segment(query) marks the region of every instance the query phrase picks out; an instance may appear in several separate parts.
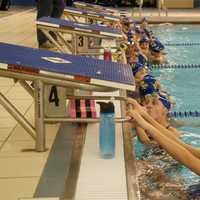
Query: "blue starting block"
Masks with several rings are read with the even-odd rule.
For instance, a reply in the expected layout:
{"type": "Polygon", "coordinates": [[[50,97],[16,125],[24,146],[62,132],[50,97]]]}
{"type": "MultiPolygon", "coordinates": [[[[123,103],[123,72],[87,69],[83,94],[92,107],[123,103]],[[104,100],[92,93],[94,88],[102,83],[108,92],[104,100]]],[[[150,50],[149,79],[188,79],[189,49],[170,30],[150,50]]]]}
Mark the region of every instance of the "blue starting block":
{"type": "Polygon", "coordinates": [[[100,12],[96,12],[89,10],[82,9],[73,7],[65,7],[64,12],[64,16],[68,19],[73,21],[78,22],[79,19],[80,21],[80,17],[85,20],[83,21],[88,24],[98,23],[107,22],[111,24],[113,23],[120,22],[120,17],[109,14],[104,13],[100,12]]]}
{"type": "Polygon", "coordinates": [[[113,10],[106,8],[105,7],[94,4],[77,1],[74,1],[73,4],[76,8],[79,8],[92,11],[102,13],[113,14],[111,15],[116,14],[117,16],[117,12],[113,10]]]}
{"type": "Polygon", "coordinates": [[[94,44],[94,40],[98,39],[102,39],[119,41],[123,40],[123,38],[122,34],[118,29],[114,29],[106,26],[94,24],[77,23],[72,21],[63,20],[54,18],[47,17],[43,17],[37,20],[37,28],[41,30],[48,38],[60,51],[64,53],[68,53],[70,52],[75,55],[99,55],[99,52],[95,53],[94,50],[97,49],[102,49],[101,44],[95,45],[94,44]],[[50,33],[50,32],[54,32],[54,33],[57,37],[57,41],[50,33]],[[66,40],[66,35],[67,35],[72,38],[71,39],[70,41],[66,40]]]}
{"type": "MultiPolygon", "coordinates": [[[[134,81],[131,68],[130,66],[96,59],[79,56],[69,55],[43,50],[36,49],[14,45],[4,43],[0,43],[0,76],[14,79],[19,81],[29,94],[34,98],[35,108],[35,127],[33,127],[29,121],[24,117],[4,95],[0,93],[0,103],[36,141],[36,151],[45,151],[45,123],[66,122],[71,120],[75,122],[75,119],[67,119],[66,116],[61,117],[57,115],[60,111],[62,113],[66,112],[66,93],[62,93],[61,98],[58,92],[59,88],[65,88],[65,91],[70,90],[79,89],[89,91],[101,91],[99,92],[114,91],[119,89],[135,91],[134,81]],[[55,110],[56,116],[49,117],[45,109],[49,104],[53,104],[55,110]],[[45,88],[49,85],[53,85],[49,93],[45,94],[45,88]],[[34,86],[33,89],[27,81],[32,81],[34,86]]],[[[87,122],[87,118],[86,120],[83,122],[87,122]]]]}

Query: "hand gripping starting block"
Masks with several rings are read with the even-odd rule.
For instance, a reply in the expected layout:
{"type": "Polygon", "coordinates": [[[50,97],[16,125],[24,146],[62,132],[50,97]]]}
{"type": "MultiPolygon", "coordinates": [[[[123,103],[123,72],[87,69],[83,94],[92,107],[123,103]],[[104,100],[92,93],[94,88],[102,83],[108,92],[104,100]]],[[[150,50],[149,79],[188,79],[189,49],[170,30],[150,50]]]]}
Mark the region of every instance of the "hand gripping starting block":
{"type": "Polygon", "coordinates": [[[106,8],[105,7],[94,4],[77,1],[74,1],[73,4],[76,8],[79,8],[92,11],[97,12],[105,13],[115,15],[113,14],[117,15],[117,12],[113,10],[106,8]]]}
{"type": "Polygon", "coordinates": [[[43,17],[37,20],[37,28],[41,30],[48,38],[62,53],[68,53],[70,52],[75,55],[99,55],[99,52],[94,52],[95,48],[97,50],[102,49],[101,44],[94,44],[95,39],[103,39],[113,41],[113,40],[117,42],[123,40],[123,37],[121,31],[108,27],[102,25],[92,24],[78,23],[71,21],[64,20],[53,18],[47,17],[43,17]],[[70,36],[72,40],[68,42],[65,38],[67,34],[68,35],[70,36]],[[52,35],[50,32],[53,32],[57,37],[57,41],[52,35]]]}
{"type": "Polygon", "coordinates": [[[108,22],[110,24],[116,23],[120,22],[120,17],[109,14],[104,13],[100,12],[90,11],[92,10],[87,10],[79,8],[71,7],[65,7],[63,15],[69,20],[75,21],[76,22],[80,21],[80,17],[83,21],[84,19],[84,23],[91,24],[95,23],[99,23],[108,22]]]}
{"type": "MultiPolygon", "coordinates": [[[[14,79],[19,81],[29,94],[34,98],[35,108],[35,127],[24,117],[4,95],[0,93],[0,103],[36,141],[36,151],[45,151],[45,123],[52,123],[72,121],[76,122],[76,119],[67,119],[67,116],[58,116],[59,111],[62,115],[66,112],[66,94],[68,90],[80,89],[80,90],[104,92],[109,91],[114,91],[120,89],[134,91],[135,89],[131,66],[85,57],[63,54],[54,52],[30,48],[14,45],[4,43],[0,43],[0,76],[14,79]],[[54,105],[55,116],[49,116],[46,112],[48,106],[52,107],[54,105]],[[53,85],[49,93],[45,94],[46,88],[49,85],[53,85]],[[59,94],[58,89],[61,88],[65,88],[66,93],[59,94]],[[26,81],[32,81],[34,86],[32,89],[26,81]]],[[[88,122],[86,118],[83,122],[88,122]]]]}

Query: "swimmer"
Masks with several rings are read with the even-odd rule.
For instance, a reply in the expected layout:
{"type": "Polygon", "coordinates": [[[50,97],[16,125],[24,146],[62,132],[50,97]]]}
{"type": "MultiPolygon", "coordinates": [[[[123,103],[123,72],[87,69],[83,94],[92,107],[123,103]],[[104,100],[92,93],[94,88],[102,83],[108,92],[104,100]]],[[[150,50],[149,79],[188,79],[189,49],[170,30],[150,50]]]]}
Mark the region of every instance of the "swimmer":
{"type": "Polygon", "coordinates": [[[142,53],[147,57],[148,57],[150,53],[149,48],[149,41],[147,37],[143,37],[139,42],[139,45],[142,53]]]}
{"type": "Polygon", "coordinates": [[[137,63],[135,64],[133,64],[132,67],[132,71],[135,78],[136,84],[139,84],[144,78],[148,73],[147,74],[147,70],[146,68],[143,64],[137,63]]]}
{"type": "Polygon", "coordinates": [[[151,54],[149,54],[149,58],[148,56],[150,62],[154,64],[163,64],[167,63],[167,59],[166,58],[162,52],[159,48],[160,47],[153,47],[149,50],[151,50],[151,54]]]}
{"type": "MultiPolygon", "coordinates": [[[[146,110],[141,105],[140,106],[136,100],[129,98],[128,99],[129,109],[127,113],[127,115],[133,118],[136,122],[139,127],[143,129],[148,131],[149,135],[153,138],[155,142],[157,142],[159,146],[166,150],[173,158],[181,163],[190,169],[197,174],[200,175],[200,149],[193,147],[192,146],[185,143],[178,138],[173,132],[162,125],[152,118],[146,110]]],[[[154,111],[149,111],[152,112],[154,111]]]]}

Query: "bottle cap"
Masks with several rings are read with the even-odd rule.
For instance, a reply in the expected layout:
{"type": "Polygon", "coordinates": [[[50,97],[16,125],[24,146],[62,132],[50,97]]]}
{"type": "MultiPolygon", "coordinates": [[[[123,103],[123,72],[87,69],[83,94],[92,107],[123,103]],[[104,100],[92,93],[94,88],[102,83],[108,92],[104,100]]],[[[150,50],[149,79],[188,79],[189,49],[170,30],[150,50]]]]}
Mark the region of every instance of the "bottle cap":
{"type": "Polygon", "coordinates": [[[103,113],[114,113],[114,104],[111,102],[105,103],[107,102],[98,102],[96,103],[100,105],[100,112],[103,113]]]}

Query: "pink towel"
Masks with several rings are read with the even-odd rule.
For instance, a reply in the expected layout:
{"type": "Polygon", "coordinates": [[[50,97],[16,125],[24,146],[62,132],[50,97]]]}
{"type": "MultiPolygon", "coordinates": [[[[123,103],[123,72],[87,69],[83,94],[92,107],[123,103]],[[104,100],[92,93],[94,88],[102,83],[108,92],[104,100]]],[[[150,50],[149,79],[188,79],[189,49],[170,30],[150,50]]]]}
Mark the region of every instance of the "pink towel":
{"type": "Polygon", "coordinates": [[[76,110],[75,99],[71,99],[70,102],[70,117],[72,118],[76,118],[76,110]]]}
{"type": "Polygon", "coordinates": [[[80,108],[81,114],[81,118],[86,118],[87,116],[86,108],[85,99],[81,99],[80,102],[80,108]]]}
{"type": "Polygon", "coordinates": [[[92,116],[92,118],[97,118],[96,106],[95,101],[96,100],[92,99],[90,101],[90,105],[92,116]]]}

